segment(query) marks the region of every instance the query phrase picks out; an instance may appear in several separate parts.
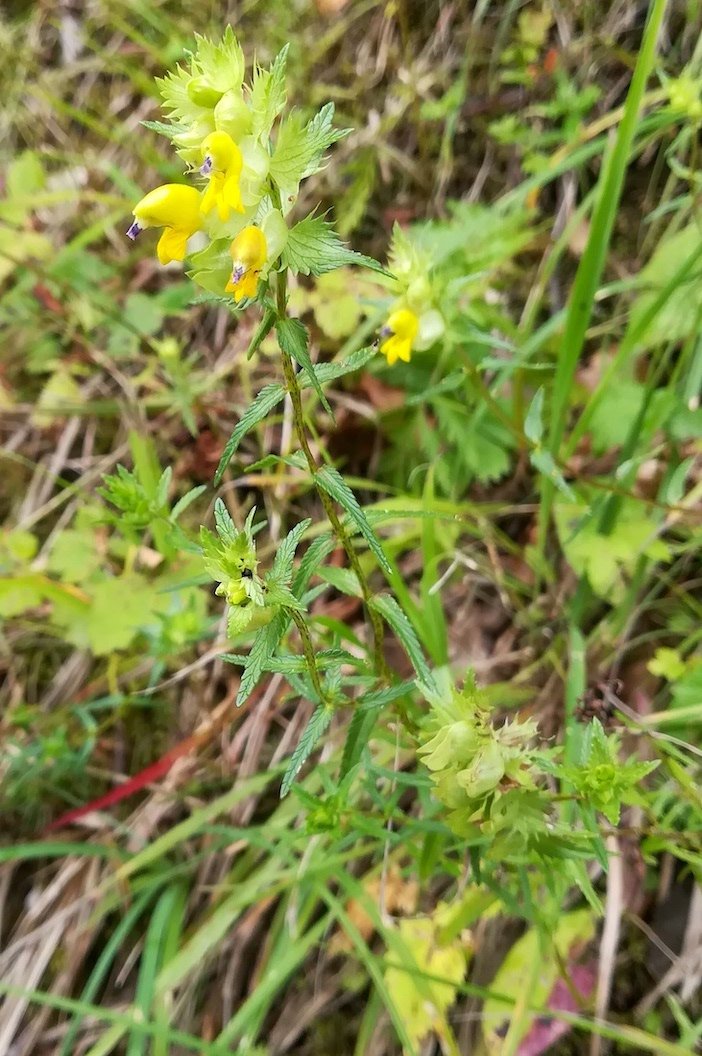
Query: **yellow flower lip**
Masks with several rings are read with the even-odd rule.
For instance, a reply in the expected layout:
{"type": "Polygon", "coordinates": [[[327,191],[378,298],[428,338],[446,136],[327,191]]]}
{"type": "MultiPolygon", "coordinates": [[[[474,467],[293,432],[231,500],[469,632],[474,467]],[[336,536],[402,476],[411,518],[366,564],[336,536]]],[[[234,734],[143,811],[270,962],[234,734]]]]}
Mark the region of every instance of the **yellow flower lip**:
{"type": "Polygon", "coordinates": [[[241,200],[240,179],[243,163],[241,151],[229,134],[223,131],[216,131],[209,134],[202,142],[201,149],[202,164],[200,170],[201,175],[207,176],[209,181],[201,203],[201,211],[207,216],[216,206],[219,219],[226,223],[231,211],[243,212],[244,208],[241,200]]]}
{"type": "Polygon", "coordinates": [[[201,196],[199,191],[190,186],[178,184],[167,184],[156,188],[146,194],[133,208],[134,220],[125,234],[134,241],[144,229],[155,227],[164,229],[157,247],[158,260],[164,265],[174,260],[182,261],[185,256],[188,239],[202,227],[202,218],[200,210],[201,196]]]}
{"type": "Polygon", "coordinates": [[[381,340],[380,351],[387,357],[388,365],[392,366],[399,359],[405,362],[409,362],[411,358],[411,351],[419,329],[419,319],[414,312],[406,308],[401,308],[393,311],[380,331],[379,336],[381,340]]]}
{"type": "Polygon", "coordinates": [[[232,242],[230,249],[233,265],[231,276],[225,288],[226,292],[233,293],[237,302],[245,297],[255,297],[257,290],[260,273],[268,258],[268,248],[265,236],[259,227],[251,225],[242,230],[232,242]]]}

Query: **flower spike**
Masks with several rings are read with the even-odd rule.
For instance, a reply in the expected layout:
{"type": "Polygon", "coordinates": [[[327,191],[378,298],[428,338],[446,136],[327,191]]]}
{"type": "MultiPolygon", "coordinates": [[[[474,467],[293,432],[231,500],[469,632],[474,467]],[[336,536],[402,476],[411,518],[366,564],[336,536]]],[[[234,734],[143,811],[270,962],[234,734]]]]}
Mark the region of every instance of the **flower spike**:
{"type": "Polygon", "coordinates": [[[380,332],[381,341],[380,351],[385,355],[390,366],[394,365],[398,359],[406,362],[410,361],[413,344],[417,336],[419,328],[419,321],[417,315],[409,309],[403,308],[393,311],[380,332]]]}
{"type": "Polygon", "coordinates": [[[200,210],[201,194],[194,188],[178,184],[165,184],[149,192],[133,209],[134,220],[125,234],[133,241],[144,229],[161,226],[164,230],[157,246],[157,255],[161,264],[166,264],[173,260],[184,261],[188,239],[203,226],[200,210]]]}
{"type": "Polygon", "coordinates": [[[263,232],[257,226],[248,226],[241,231],[233,241],[230,248],[233,265],[231,277],[225,288],[226,292],[233,293],[237,302],[246,297],[255,297],[257,290],[260,273],[267,260],[267,243],[263,232]]]}
{"type": "Polygon", "coordinates": [[[206,137],[201,146],[202,165],[200,169],[201,174],[209,177],[209,183],[202,200],[201,211],[207,216],[216,205],[219,219],[224,222],[228,220],[231,211],[244,212],[240,189],[240,179],[243,163],[241,151],[235,142],[225,131],[215,131],[206,137]]]}

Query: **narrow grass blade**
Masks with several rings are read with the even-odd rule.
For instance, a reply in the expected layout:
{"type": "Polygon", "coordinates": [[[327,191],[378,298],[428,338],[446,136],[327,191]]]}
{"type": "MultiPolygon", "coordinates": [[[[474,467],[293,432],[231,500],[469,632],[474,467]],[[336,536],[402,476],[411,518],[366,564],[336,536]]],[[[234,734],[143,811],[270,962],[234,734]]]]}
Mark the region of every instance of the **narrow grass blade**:
{"type": "MultiPolygon", "coordinates": [[[[587,244],[577,270],[567,310],[561,353],[557,365],[554,382],[550,420],[547,435],[547,447],[556,462],[566,424],[569,399],[576,370],[584,344],[604,266],[635,134],[645,87],[654,65],[657,41],[668,0],[653,0],[614,148],[604,161],[587,244]]],[[[541,478],[541,499],[539,533],[539,551],[544,552],[556,485],[547,475],[541,478]]]]}

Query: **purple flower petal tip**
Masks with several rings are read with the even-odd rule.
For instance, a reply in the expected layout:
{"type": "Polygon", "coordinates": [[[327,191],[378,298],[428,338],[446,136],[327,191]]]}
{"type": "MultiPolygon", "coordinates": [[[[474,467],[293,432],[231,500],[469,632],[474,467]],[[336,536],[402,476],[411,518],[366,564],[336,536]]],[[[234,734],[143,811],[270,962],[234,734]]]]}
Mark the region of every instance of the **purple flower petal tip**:
{"type": "Polygon", "coordinates": [[[135,240],[143,229],[135,219],[126,232],[127,237],[131,239],[131,240],[135,240]]]}

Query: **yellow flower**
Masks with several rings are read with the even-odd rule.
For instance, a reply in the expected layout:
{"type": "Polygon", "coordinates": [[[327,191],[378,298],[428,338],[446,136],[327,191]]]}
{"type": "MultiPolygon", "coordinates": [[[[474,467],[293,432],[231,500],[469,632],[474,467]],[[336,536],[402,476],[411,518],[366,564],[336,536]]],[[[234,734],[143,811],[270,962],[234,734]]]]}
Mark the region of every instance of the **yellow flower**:
{"type": "Polygon", "coordinates": [[[143,197],[133,210],[134,220],[127,232],[127,236],[133,240],[145,229],[153,227],[163,227],[164,231],[157,245],[157,255],[161,264],[166,264],[173,260],[182,261],[185,257],[187,241],[202,225],[202,218],[200,212],[200,192],[191,187],[178,184],[167,184],[156,188],[143,197]]]}
{"type": "Polygon", "coordinates": [[[408,309],[402,308],[391,313],[380,333],[381,340],[380,351],[385,355],[390,366],[394,365],[398,359],[409,362],[411,357],[411,351],[419,329],[419,320],[415,313],[408,309]]]}
{"type": "Polygon", "coordinates": [[[203,163],[200,170],[201,174],[209,176],[209,183],[202,200],[201,211],[207,216],[216,205],[220,221],[228,221],[231,210],[244,213],[240,189],[240,179],[243,162],[240,149],[227,132],[215,131],[207,136],[201,146],[203,163]]]}
{"type": "Polygon", "coordinates": [[[226,292],[233,293],[237,302],[246,297],[255,297],[259,279],[260,272],[267,260],[267,243],[263,232],[257,226],[248,226],[243,229],[232,242],[230,249],[233,265],[231,277],[225,288],[226,292]]]}

